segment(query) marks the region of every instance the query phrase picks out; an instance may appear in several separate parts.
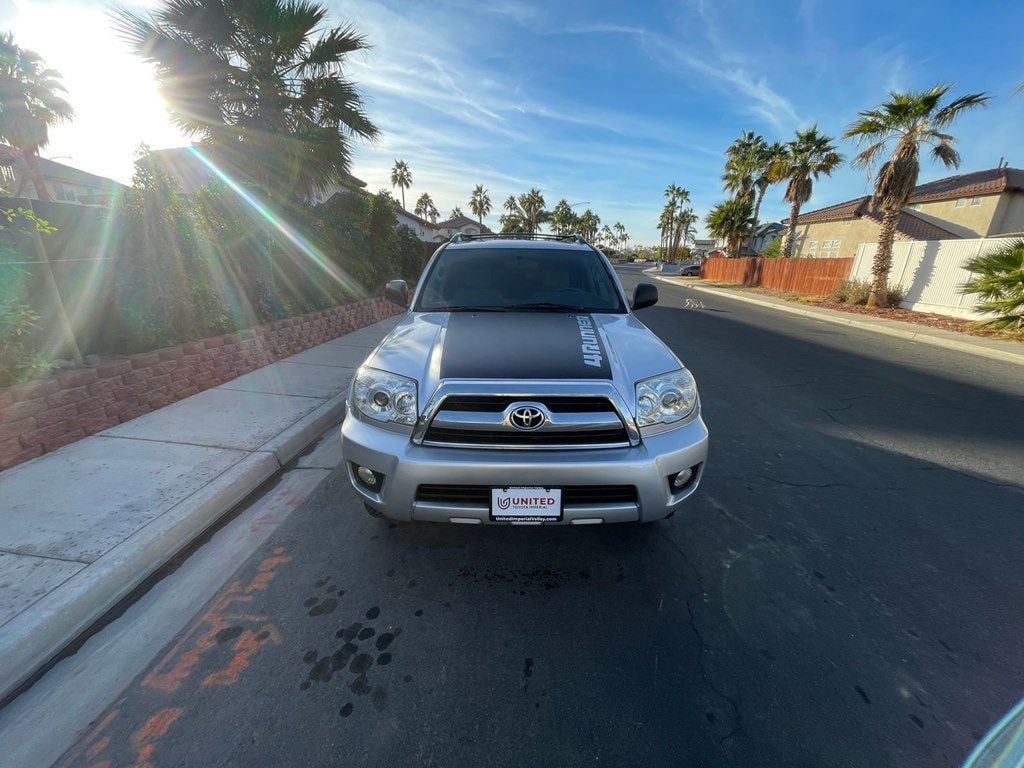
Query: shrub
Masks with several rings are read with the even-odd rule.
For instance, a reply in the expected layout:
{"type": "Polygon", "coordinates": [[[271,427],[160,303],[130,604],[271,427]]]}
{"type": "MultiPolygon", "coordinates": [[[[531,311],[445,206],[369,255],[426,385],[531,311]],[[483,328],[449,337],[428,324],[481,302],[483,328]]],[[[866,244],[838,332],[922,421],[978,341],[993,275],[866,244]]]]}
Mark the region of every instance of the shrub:
{"type": "MultiPolygon", "coordinates": [[[[825,297],[827,301],[851,305],[866,305],[868,297],[871,291],[871,283],[866,281],[852,280],[845,280],[840,283],[825,297]]],[[[890,305],[895,306],[904,299],[905,292],[902,286],[896,285],[890,285],[888,291],[890,305]]]]}
{"type": "Polygon", "coordinates": [[[996,316],[982,322],[981,325],[995,328],[1024,329],[1024,240],[1017,240],[994,252],[972,258],[963,267],[977,275],[962,287],[963,293],[980,295],[977,310],[996,316]]]}
{"type": "Polygon", "coordinates": [[[51,367],[44,357],[32,348],[30,338],[33,332],[38,326],[39,315],[31,308],[26,300],[23,286],[18,285],[14,289],[7,285],[0,293],[0,387],[5,387],[45,375],[51,367]]]}

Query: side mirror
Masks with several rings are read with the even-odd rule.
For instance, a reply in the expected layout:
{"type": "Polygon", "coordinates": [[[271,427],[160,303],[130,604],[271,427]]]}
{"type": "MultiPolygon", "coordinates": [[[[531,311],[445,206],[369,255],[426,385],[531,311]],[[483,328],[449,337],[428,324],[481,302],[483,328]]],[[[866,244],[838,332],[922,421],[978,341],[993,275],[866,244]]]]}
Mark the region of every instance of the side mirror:
{"type": "Polygon", "coordinates": [[[657,303],[659,298],[658,289],[655,285],[644,283],[640,283],[635,287],[632,303],[632,309],[636,310],[652,306],[657,303]]]}
{"type": "Polygon", "coordinates": [[[384,289],[384,298],[392,303],[404,308],[408,306],[409,293],[408,286],[405,280],[398,279],[387,282],[384,289]]]}

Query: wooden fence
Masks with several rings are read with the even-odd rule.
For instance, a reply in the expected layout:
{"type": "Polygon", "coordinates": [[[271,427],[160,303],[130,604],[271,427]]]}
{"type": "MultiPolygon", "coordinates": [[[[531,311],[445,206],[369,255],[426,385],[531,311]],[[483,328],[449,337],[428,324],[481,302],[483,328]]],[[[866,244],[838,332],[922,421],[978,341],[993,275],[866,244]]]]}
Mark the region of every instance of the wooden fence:
{"type": "Polygon", "coordinates": [[[709,258],[701,265],[701,278],[774,290],[820,296],[830,293],[836,285],[848,278],[853,262],[853,258],[838,258],[816,259],[809,258],[787,259],[768,259],[761,257],[747,258],[709,258]]]}

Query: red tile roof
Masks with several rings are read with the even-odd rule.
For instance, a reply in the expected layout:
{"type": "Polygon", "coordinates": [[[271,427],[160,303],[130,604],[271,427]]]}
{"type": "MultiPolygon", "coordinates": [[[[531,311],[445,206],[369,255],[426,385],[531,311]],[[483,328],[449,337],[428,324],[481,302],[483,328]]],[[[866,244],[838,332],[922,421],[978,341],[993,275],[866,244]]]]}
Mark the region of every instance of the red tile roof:
{"type": "MultiPolygon", "coordinates": [[[[923,218],[913,211],[904,209],[901,214],[896,230],[897,238],[908,240],[933,240],[960,239],[961,236],[923,218]]],[[[882,218],[881,213],[876,210],[865,210],[864,217],[872,220],[880,225],[882,218]]]]}
{"type": "MultiPolygon", "coordinates": [[[[952,176],[917,186],[909,200],[910,204],[1001,193],[1005,191],[1024,191],[1024,169],[1002,167],[952,176]]],[[[868,214],[870,196],[865,195],[857,198],[800,214],[798,221],[802,224],[860,217],[868,214]]],[[[907,225],[911,231],[920,226],[910,221],[907,225]]]]}

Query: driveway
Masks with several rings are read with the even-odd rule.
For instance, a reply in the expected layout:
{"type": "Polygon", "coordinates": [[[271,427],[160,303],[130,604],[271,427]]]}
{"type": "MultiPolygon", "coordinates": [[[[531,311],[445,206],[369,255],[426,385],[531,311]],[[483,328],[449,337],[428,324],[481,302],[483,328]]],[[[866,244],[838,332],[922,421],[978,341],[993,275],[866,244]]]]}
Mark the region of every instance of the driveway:
{"type": "MultiPolygon", "coordinates": [[[[1019,567],[1024,546],[1024,378],[1019,367],[793,316],[661,283],[662,302],[639,316],[688,363],[700,385],[713,447],[703,485],[692,502],[672,519],[651,526],[524,529],[388,524],[368,518],[339,470],[334,472],[224,585],[216,598],[126,691],[60,763],[69,766],[150,762],[155,766],[541,766],[946,766],[958,764],[981,734],[1024,694],[1024,571],[1019,567]]],[[[628,287],[643,279],[639,268],[623,268],[628,287]]]]}

